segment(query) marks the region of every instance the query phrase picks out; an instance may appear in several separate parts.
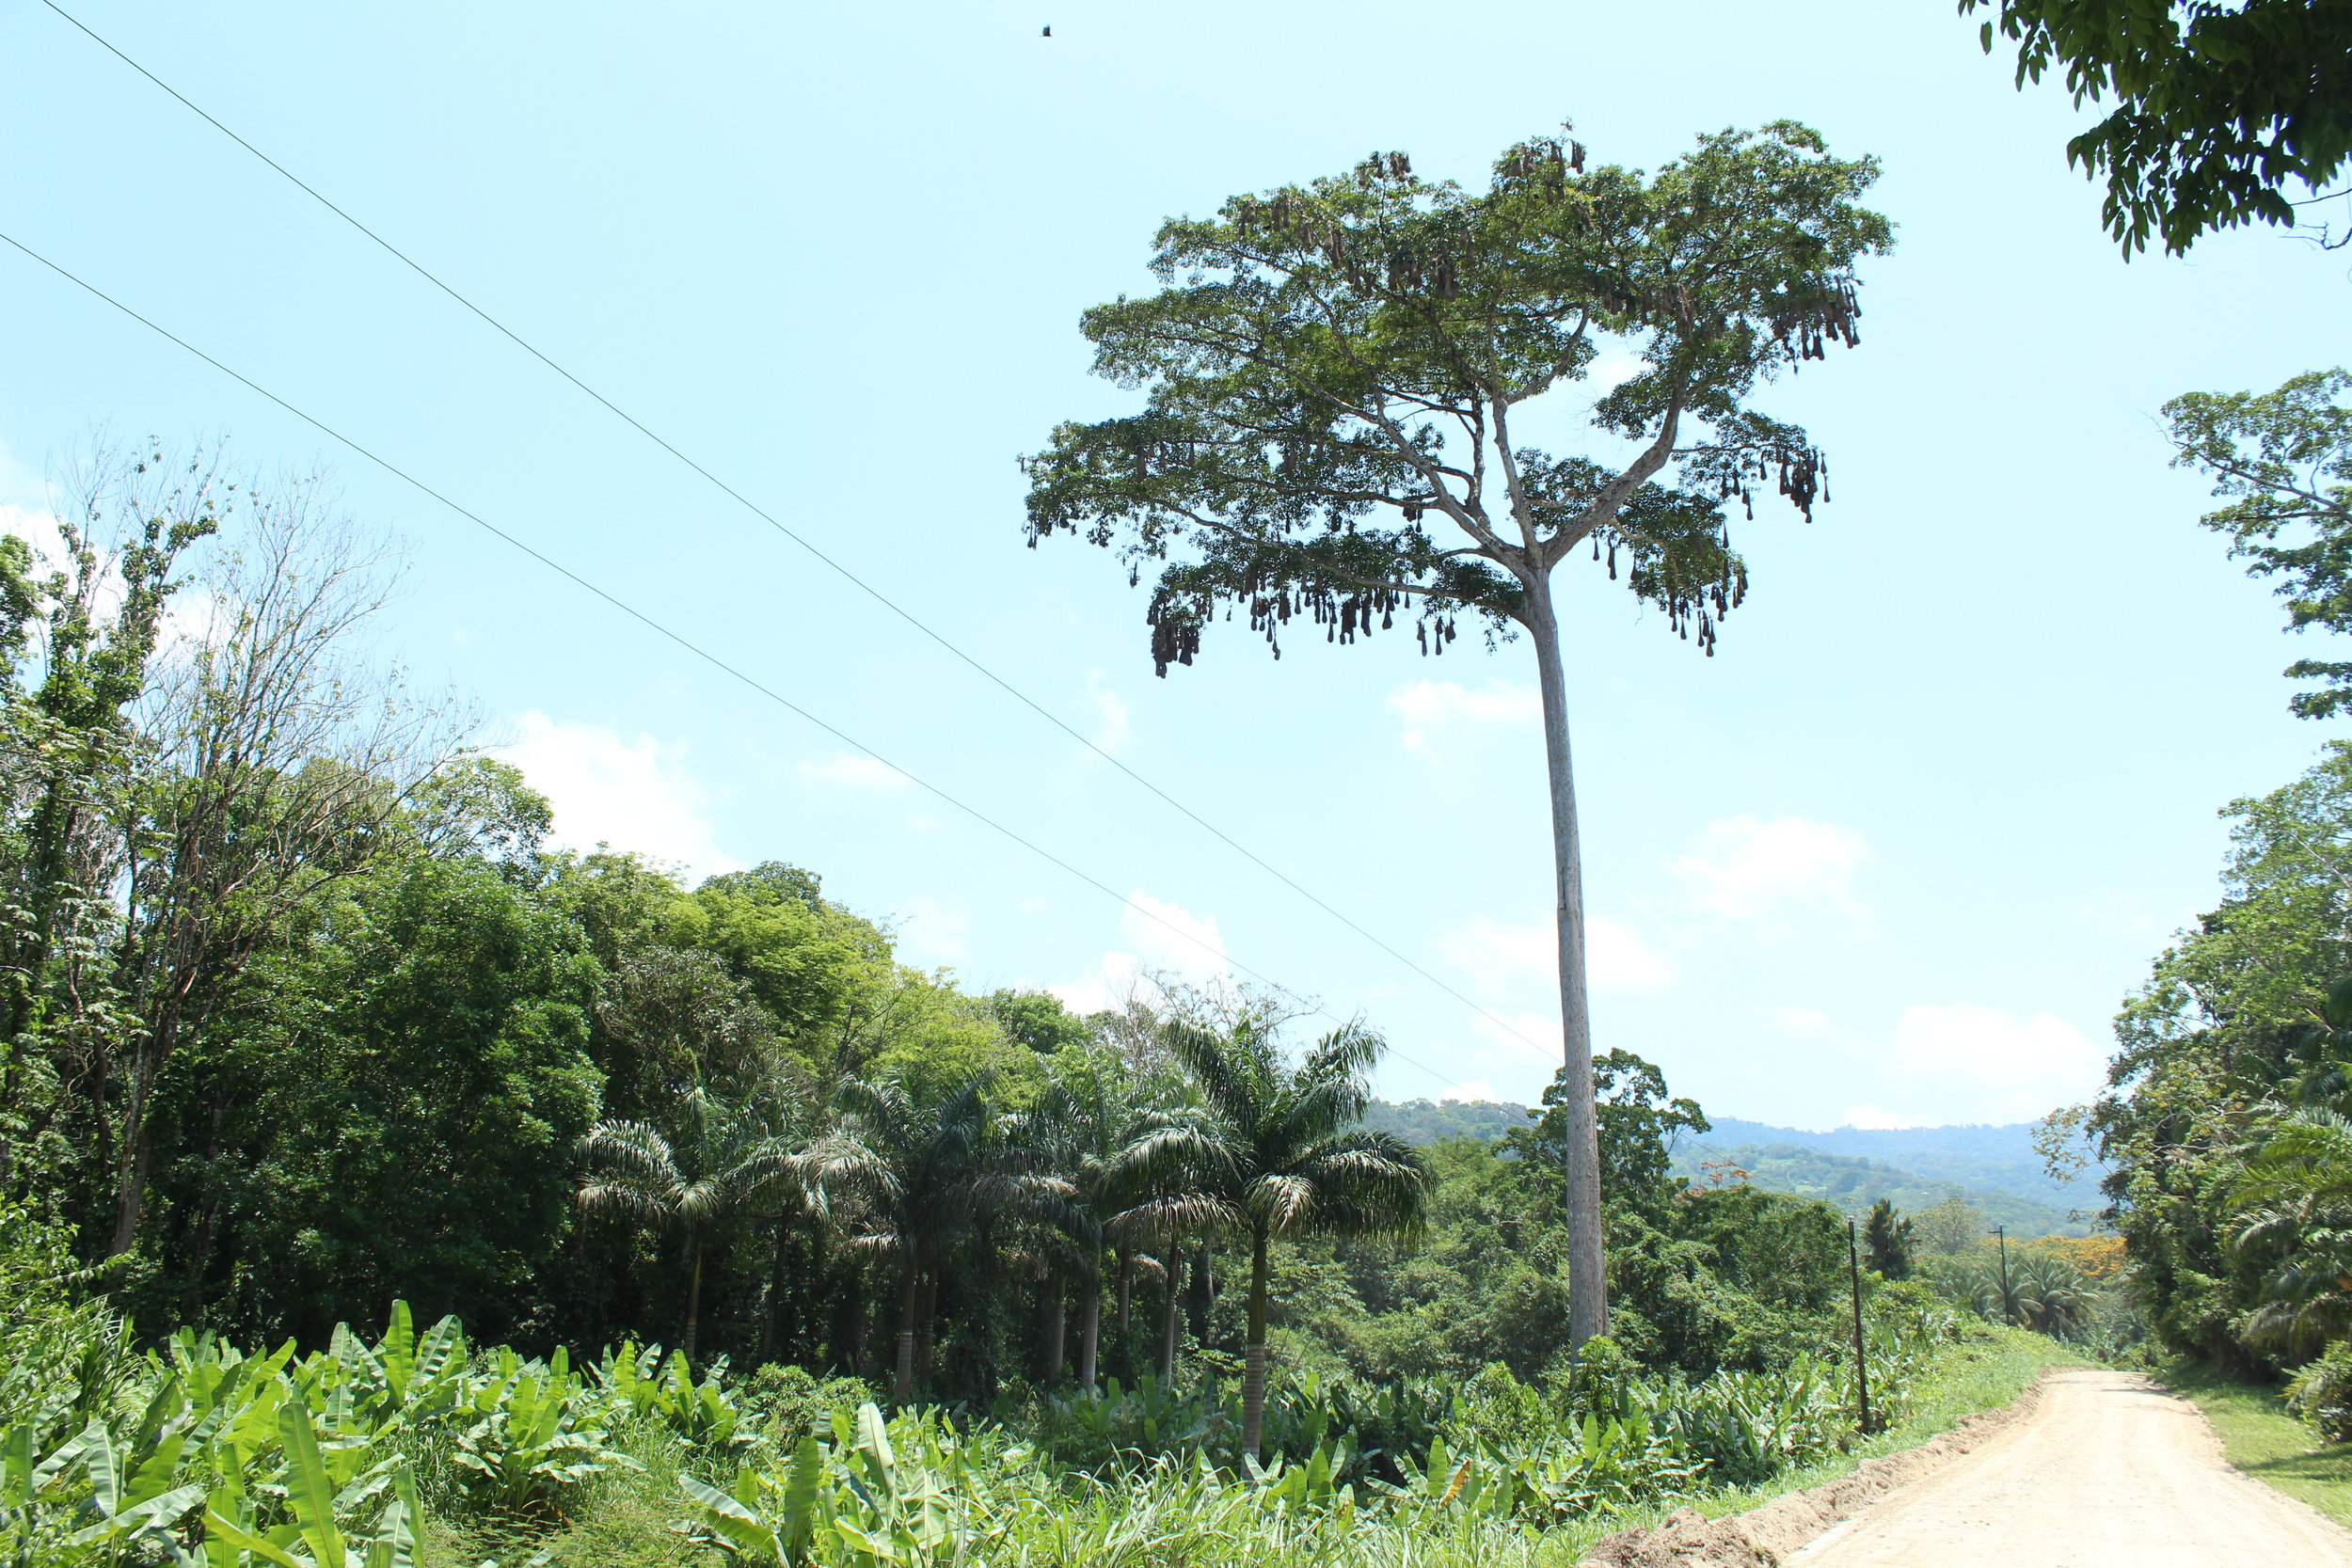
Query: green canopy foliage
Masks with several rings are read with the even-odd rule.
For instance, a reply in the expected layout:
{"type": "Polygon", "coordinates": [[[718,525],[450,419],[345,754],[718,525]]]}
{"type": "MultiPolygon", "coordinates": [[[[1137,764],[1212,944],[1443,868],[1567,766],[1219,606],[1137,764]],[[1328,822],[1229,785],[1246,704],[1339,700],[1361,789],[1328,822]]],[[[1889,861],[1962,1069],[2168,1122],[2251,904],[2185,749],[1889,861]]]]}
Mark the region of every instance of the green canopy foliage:
{"type": "Polygon", "coordinates": [[[2323,191],[2352,155],[2352,13],[2341,5],[2300,0],[2249,0],[2227,6],[2204,0],[1960,0],[1960,13],[1994,12],[1980,27],[1980,42],[1990,54],[1996,35],[2016,43],[2019,86],[2062,66],[2074,103],[2114,102],[2111,114],[2067,143],[2069,162],[2108,178],[2102,219],[2128,257],[2159,238],[2168,253],[2183,253],[2202,235],[2259,221],[2290,226],[2296,218],[2293,190],[2323,191]]]}
{"type": "Polygon", "coordinates": [[[2109,1087],[2084,1114],[2084,1124],[2114,1169],[2105,1181],[2112,1221],[2130,1251],[2126,1284],[2167,1345],[2235,1367],[2273,1367],[2311,1353],[2306,1337],[2276,1332],[2290,1321],[2322,1324],[2335,1306],[2296,1301],[2299,1278],[2336,1292],[2338,1276],[2311,1272],[2331,1244],[2327,1152],[2332,1148],[2323,1114],[2352,1109],[2344,1095],[2352,1055],[2352,743],[2332,742],[2318,766],[2279,791],[2231,804],[2233,848],[2223,878],[2224,899],[2158,958],[2148,982],[2120,1014],[2109,1087]]]}
{"type": "MultiPolygon", "coordinates": [[[[2270,393],[2185,394],[2165,404],[2178,466],[2202,469],[2229,504],[2202,517],[2204,526],[2230,536],[2232,557],[2248,561],[2249,575],[2281,578],[2277,593],[2288,602],[2290,630],[2352,631],[2352,409],[2344,403],[2352,376],[2340,369],[2298,375],[2270,393]]],[[[2322,680],[2321,689],[2295,695],[2290,706],[2305,719],[2333,717],[2352,702],[2352,662],[2304,659],[2287,668],[2288,678],[2322,680]]]]}
{"type": "Polygon", "coordinates": [[[1148,617],[1156,669],[1192,662],[1209,623],[1234,606],[1276,652],[1294,615],[1344,643],[1418,615],[1424,647],[1442,652],[1464,608],[1500,630],[1531,620],[1530,594],[1570,548],[1587,545],[1679,631],[1712,648],[1716,624],[1745,590],[1745,568],[1724,541],[1724,505],[1770,483],[1807,515],[1823,484],[1822,459],[1801,431],[1747,406],[1759,384],[1855,335],[1854,262],[1891,243],[1887,221],[1855,204],[1876,164],[1833,158],[1811,130],[1780,121],[1756,134],[1722,132],[1651,176],[1613,165],[1586,170],[1581,144],[1541,137],[1505,152],[1485,195],[1414,177],[1403,153],[1369,158],[1351,173],[1229,200],[1215,217],[1164,224],[1152,262],[1161,292],[1094,308],[1083,319],[1099,373],[1147,393],[1142,413],[1056,429],[1050,449],[1028,459],[1030,543],[1069,531],[1157,573],[1148,617]],[[1610,341],[1624,342],[1643,362],[1595,406],[1596,434],[1645,449],[1630,467],[1524,449],[1508,434],[1515,408],[1586,376],[1610,341]],[[1678,485],[1654,480],[1672,462],[1678,485]]]}

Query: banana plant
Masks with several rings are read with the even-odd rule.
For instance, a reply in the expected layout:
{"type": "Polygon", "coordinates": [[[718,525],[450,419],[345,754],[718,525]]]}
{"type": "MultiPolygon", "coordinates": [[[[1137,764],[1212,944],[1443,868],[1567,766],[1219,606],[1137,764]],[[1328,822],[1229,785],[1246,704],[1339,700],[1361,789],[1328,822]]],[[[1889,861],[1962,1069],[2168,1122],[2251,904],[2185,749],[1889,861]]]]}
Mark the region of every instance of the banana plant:
{"type": "Polygon", "coordinates": [[[516,1513],[545,1512],[580,1482],[615,1466],[643,1469],[637,1461],[609,1446],[603,1428],[580,1422],[582,1387],[570,1373],[564,1352],[559,1349],[551,1364],[522,1363],[510,1349],[500,1350],[495,1375],[477,1384],[460,1407],[477,1418],[458,1440],[453,1462],[481,1478],[476,1486],[493,1505],[516,1513]]]}
{"type": "Polygon", "coordinates": [[[855,1512],[841,1510],[832,1523],[834,1533],[854,1562],[868,1564],[925,1561],[957,1534],[953,1510],[937,1471],[920,1463],[901,1465],[878,1405],[868,1402],[859,1407],[853,1422],[846,1412],[834,1411],[835,1452],[843,1463],[845,1485],[859,1506],[855,1512]]]}
{"type": "MultiPolygon", "coordinates": [[[[908,1451],[902,1453],[879,1408],[869,1402],[851,1414],[834,1412],[830,1446],[810,1435],[797,1444],[783,1476],[765,1475],[744,1465],[731,1494],[686,1476],[679,1479],[704,1533],[742,1563],[762,1568],[791,1568],[814,1560],[853,1568],[910,1568],[955,1559],[976,1534],[975,1510],[985,1512],[990,1481],[964,1461],[961,1448],[926,1415],[901,1415],[897,1423],[908,1451]]],[[[1028,1450],[1017,1449],[996,1457],[999,1466],[1017,1466],[1028,1450]]]]}
{"type": "Polygon", "coordinates": [[[742,1412],[724,1389],[725,1357],[718,1358],[698,1384],[683,1354],[664,1354],[660,1345],[648,1345],[641,1354],[632,1342],[626,1341],[616,1350],[609,1351],[593,1373],[609,1397],[625,1414],[658,1414],[679,1438],[695,1447],[714,1451],[744,1447],[756,1435],[744,1425],[742,1412]]]}
{"type": "Polygon", "coordinates": [[[394,1300],[385,1334],[375,1347],[369,1347],[344,1324],[338,1323],[326,1356],[357,1423],[370,1433],[381,1433],[394,1427],[430,1420],[452,1410],[463,1396],[468,1363],[467,1345],[459,1321],[446,1316],[421,1336],[416,1332],[409,1305],[404,1300],[394,1300]]]}
{"type": "Polygon", "coordinates": [[[414,1568],[418,1507],[411,1472],[400,1454],[385,1455],[373,1465],[342,1478],[337,1466],[317,1442],[311,1413],[298,1395],[281,1403],[278,1419],[285,1464],[282,1481],[286,1519],[265,1525],[241,1473],[228,1473],[207,1500],[201,1558],[185,1560],[207,1568],[414,1568]],[[366,1533],[357,1532],[356,1518],[388,1490],[391,1495],[366,1533]]]}
{"type": "Polygon", "coordinates": [[[698,1522],[718,1537],[739,1560],[767,1568],[799,1568],[807,1561],[819,1528],[829,1523],[823,1453],[814,1434],[802,1436],[783,1477],[766,1475],[748,1464],[739,1468],[734,1492],[730,1496],[687,1474],[679,1477],[681,1488],[696,1507],[698,1522]]]}
{"type": "Polygon", "coordinates": [[[70,1439],[45,1454],[39,1450],[33,1423],[21,1424],[0,1438],[0,1532],[11,1568],[117,1562],[129,1553],[175,1559],[183,1554],[172,1528],[204,1500],[201,1483],[175,1485],[186,1439],[184,1424],[165,1423],[144,1440],[122,1445],[103,1420],[94,1419],[70,1439]]]}
{"type": "Polygon", "coordinates": [[[1285,1514],[1324,1513],[1338,1508],[1353,1513],[1356,1499],[1353,1486],[1340,1481],[1352,1467],[1350,1446],[1344,1436],[1330,1445],[1317,1444],[1301,1463],[1290,1464],[1278,1457],[1263,1468],[1246,1454],[1242,1457],[1243,1471],[1256,1488],[1256,1499],[1262,1508],[1285,1514]]]}

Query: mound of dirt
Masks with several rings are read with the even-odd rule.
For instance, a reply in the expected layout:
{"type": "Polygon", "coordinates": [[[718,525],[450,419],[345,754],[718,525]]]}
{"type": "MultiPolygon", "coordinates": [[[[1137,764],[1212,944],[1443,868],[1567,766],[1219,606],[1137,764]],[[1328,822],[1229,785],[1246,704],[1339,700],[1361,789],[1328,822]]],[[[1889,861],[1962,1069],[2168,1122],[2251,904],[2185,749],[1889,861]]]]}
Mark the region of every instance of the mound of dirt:
{"type": "Polygon", "coordinates": [[[1628,1530],[1600,1541],[1578,1568],[1776,1568],[1786,1558],[1889,1492],[1912,1482],[1965,1453],[2034,1410],[2042,1396],[2041,1380],[2006,1409],[1967,1417],[1953,1428],[1920,1447],[1863,1462],[1855,1469],[1819,1487],[1784,1496],[1743,1514],[1712,1520],[1689,1508],[1677,1511],[1655,1528],[1628,1530]]]}

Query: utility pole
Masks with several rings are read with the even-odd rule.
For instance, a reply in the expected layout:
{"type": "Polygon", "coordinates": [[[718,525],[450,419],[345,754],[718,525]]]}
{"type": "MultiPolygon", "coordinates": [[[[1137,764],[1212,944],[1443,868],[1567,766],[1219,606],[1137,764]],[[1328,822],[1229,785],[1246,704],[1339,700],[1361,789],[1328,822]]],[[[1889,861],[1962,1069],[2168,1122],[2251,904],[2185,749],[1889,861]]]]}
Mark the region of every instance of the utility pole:
{"type": "Polygon", "coordinates": [[[1859,1281],[1858,1246],[1855,1222],[1849,1218],[1850,1280],[1851,1292],[1853,1335],[1861,1432],[1867,1435],[1876,1431],[1870,1406],[1867,1381],[1866,1342],[1862,1313],[1862,1299],[1859,1281]]]}
{"type": "Polygon", "coordinates": [[[2005,1227],[1998,1224],[1994,1227],[1999,1248],[2000,1267],[2005,1323],[2014,1327],[2013,1297],[2010,1287],[2006,1254],[2005,1227]]]}

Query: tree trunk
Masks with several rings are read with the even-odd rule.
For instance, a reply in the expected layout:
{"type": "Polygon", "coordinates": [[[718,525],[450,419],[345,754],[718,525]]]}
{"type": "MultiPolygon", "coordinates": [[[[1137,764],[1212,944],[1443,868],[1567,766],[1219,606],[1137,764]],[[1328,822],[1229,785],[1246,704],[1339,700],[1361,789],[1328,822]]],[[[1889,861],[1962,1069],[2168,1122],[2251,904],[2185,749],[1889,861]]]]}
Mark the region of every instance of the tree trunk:
{"type": "Polygon", "coordinates": [[[1186,1293],[1190,1333],[1196,1345],[1206,1346],[1210,1336],[1215,1291],[1213,1249],[1203,1244],[1195,1250],[1192,1258],[1190,1285],[1186,1293]]]}
{"type": "Polygon", "coordinates": [[[1241,1447],[1244,1453],[1254,1461],[1260,1452],[1266,1383],[1266,1316],[1270,1280],[1268,1239],[1261,1233],[1252,1238],[1251,1276],[1248,1302],[1241,1447]]]}
{"type": "Polygon", "coordinates": [[[788,1212],[779,1216],[776,1227],[774,1258],[766,1308],[762,1315],[761,1338],[755,1365],[764,1365],[769,1362],[780,1338],[777,1330],[787,1294],[792,1218],[788,1212]]]}
{"type": "Polygon", "coordinates": [[[936,1275],[926,1275],[922,1284],[917,1327],[916,1358],[915,1368],[918,1382],[927,1391],[934,1388],[934,1350],[936,1341],[938,1282],[936,1275]]]}
{"type": "Polygon", "coordinates": [[[921,1291],[920,1274],[911,1259],[905,1266],[901,1291],[900,1321],[897,1339],[894,1399],[900,1407],[912,1402],[914,1375],[914,1348],[921,1291]]]}
{"type": "Polygon", "coordinates": [[[200,1217],[191,1247],[183,1289],[183,1322],[194,1323],[200,1315],[203,1283],[223,1205],[219,1170],[227,1096],[217,1090],[211,1098],[208,1136],[203,1160],[200,1217]]]}
{"type": "Polygon", "coordinates": [[[1060,1380],[1065,1362],[1067,1310],[1066,1283],[1057,1274],[1044,1301],[1045,1312],[1042,1326],[1041,1364],[1043,1385],[1050,1387],[1060,1380]]]}
{"type": "Polygon", "coordinates": [[[1538,664],[1554,847],[1558,971],[1564,1032],[1567,1237],[1570,1275],[1570,1346],[1607,1332],[1608,1321],[1597,1117],[1594,1097],[1580,842],[1558,625],[1546,578],[1530,583],[1525,616],[1538,664]]]}
{"type": "Polygon", "coordinates": [[[1116,1326],[1113,1346],[1113,1358],[1117,1373],[1132,1381],[1136,1373],[1137,1361],[1131,1337],[1133,1296],[1136,1260],[1134,1250],[1122,1243],[1117,1252],[1116,1326]]]}
{"type": "Polygon", "coordinates": [[[702,1282],[704,1253],[701,1236],[695,1235],[690,1242],[690,1278],[682,1349],[682,1354],[690,1373],[694,1366],[698,1326],[699,1300],[702,1282]]]}
{"type": "Polygon", "coordinates": [[[133,1247],[144,1212],[143,1199],[152,1156],[151,1108],[157,1064],[150,1052],[141,1051],[131,1067],[119,1145],[117,1151],[116,1225],[107,1253],[110,1258],[126,1254],[133,1247]]]}
{"type": "Polygon", "coordinates": [[[1172,1386],[1178,1339],[1180,1281],[1183,1275],[1183,1256],[1171,1247],[1163,1260],[1166,1287],[1161,1342],[1158,1360],[1158,1376],[1163,1386],[1172,1386]]]}
{"type": "Polygon", "coordinates": [[[1079,1387],[1090,1394],[1096,1387],[1103,1291],[1098,1263],[1097,1270],[1089,1275],[1085,1282],[1077,1377],[1079,1387]]]}

